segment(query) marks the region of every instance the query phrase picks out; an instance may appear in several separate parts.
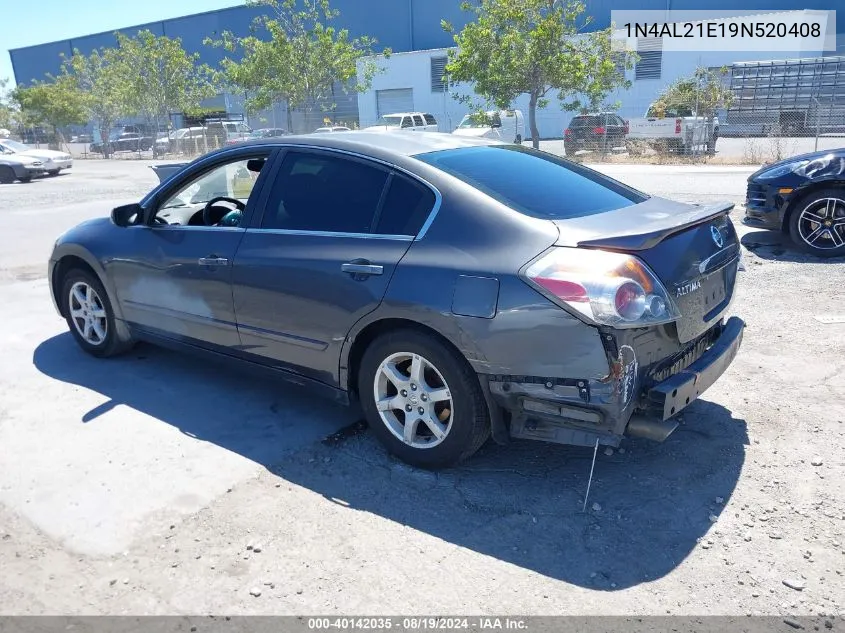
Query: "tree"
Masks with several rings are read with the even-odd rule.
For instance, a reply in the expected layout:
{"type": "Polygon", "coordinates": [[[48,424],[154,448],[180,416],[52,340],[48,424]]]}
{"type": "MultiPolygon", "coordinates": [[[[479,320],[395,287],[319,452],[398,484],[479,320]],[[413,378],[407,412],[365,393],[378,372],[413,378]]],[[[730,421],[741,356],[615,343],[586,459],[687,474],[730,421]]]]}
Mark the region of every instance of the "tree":
{"type": "Polygon", "coordinates": [[[124,69],[118,64],[115,48],[105,48],[96,50],[87,56],[75,50],[73,56],[63,62],[63,74],[77,86],[83,96],[83,105],[87,121],[94,122],[100,131],[103,142],[103,153],[106,158],[110,153],[108,143],[110,131],[117,120],[127,112],[127,105],[123,99],[128,92],[127,84],[128,76],[124,74],[124,69]]]}
{"type": "Polygon", "coordinates": [[[695,111],[698,116],[703,116],[711,120],[719,109],[730,107],[733,99],[733,93],[723,80],[728,71],[724,67],[718,70],[702,67],[698,67],[691,75],[677,79],[663,90],[652,106],[656,112],[663,112],[667,110],[680,108],[695,111]]]}
{"type": "Polygon", "coordinates": [[[5,78],[0,78],[0,129],[10,130],[16,126],[17,120],[17,110],[12,97],[11,92],[7,88],[9,79],[5,78]]]}
{"type": "MultiPolygon", "coordinates": [[[[539,135],[536,122],[536,110],[548,106],[548,94],[554,91],[564,110],[577,110],[583,107],[600,104],[609,93],[619,87],[627,87],[631,84],[625,80],[624,69],[633,66],[633,57],[629,55],[618,57],[611,54],[611,35],[609,29],[590,33],[581,33],[579,25],[586,26],[590,18],[580,20],[586,6],[578,0],[477,0],[473,2],[464,1],[461,6],[463,10],[474,14],[475,18],[457,34],[447,21],[442,22],[443,29],[453,34],[457,49],[450,51],[445,74],[450,84],[472,82],[475,92],[491,105],[501,109],[510,108],[514,99],[523,94],[529,95],[528,117],[534,148],[539,147],[539,135]]],[[[473,99],[463,95],[453,95],[469,106],[473,99]]]]}
{"type": "MultiPolygon", "coordinates": [[[[328,0],[248,0],[247,5],[268,8],[267,13],[256,18],[251,36],[237,38],[229,32],[222,33],[222,39],[215,41],[207,39],[206,43],[224,48],[229,54],[242,53],[237,61],[228,56],[221,62],[221,71],[227,85],[245,93],[247,109],[254,113],[281,101],[287,104],[289,115],[292,109],[305,109],[307,115],[317,103],[328,101],[327,109],[333,109],[336,84],[362,92],[369,88],[373,77],[381,69],[371,60],[361,61],[364,56],[372,55],[376,40],[370,37],[350,38],[347,29],[338,29],[330,24],[339,16],[339,11],[332,9],[328,0]],[[266,39],[255,34],[264,29],[266,39]]],[[[389,56],[391,50],[385,49],[382,54],[389,56]]]]}
{"type": "Polygon", "coordinates": [[[715,139],[713,135],[714,120],[717,112],[720,108],[728,108],[732,104],[733,94],[729,87],[723,80],[728,71],[725,66],[717,70],[699,66],[691,75],[677,79],[663,90],[652,106],[655,116],[663,117],[668,110],[688,110],[694,112],[696,116],[705,117],[708,136],[708,152],[712,154],[715,150],[715,139]]]}
{"type": "Polygon", "coordinates": [[[127,79],[116,84],[119,89],[118,98],[126,110],[144,118],[157,132],[172,112],[194,113],[200,110],[202,101],[216,94],[211,69],[198,63],[199,53],[189,54],[182,46],[180,38],[171,39],[165,36],[156,36],[148,30],[142,30],[133,38],[117,32],[118,47],[113,51],[114,67],[127,79]]]}
{"type": "Polygon", "coordinates": [[[65,74],[58,77],[48,77],[49,81],[37,82],[30,86],[19,86],[12,92],[12,96],[19,106],[22,115],[30,125],[45,126],[52,129],[54,137],[59,144],[64,142],[61,130],[67,126],[84,124],[87,120],[84,104],[85,98],[73,81],[65,74]]]}

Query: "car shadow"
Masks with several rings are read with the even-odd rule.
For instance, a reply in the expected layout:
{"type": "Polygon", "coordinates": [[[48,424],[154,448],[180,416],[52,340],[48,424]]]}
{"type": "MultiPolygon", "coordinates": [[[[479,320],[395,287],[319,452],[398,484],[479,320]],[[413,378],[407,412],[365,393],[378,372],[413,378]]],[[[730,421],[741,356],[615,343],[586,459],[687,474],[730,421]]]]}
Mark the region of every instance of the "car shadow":
{"type": "Polygon", "coordinates": [[[679,429],[663,444],[627,439],[622,449],[609,455],[599,449],[585,512],[583,508],[594,450],[522,441],[504,447],[489,443],[463,466],[436,473],[410,468],[387,455],[357,419],[359,413],[320,400],[270,379],[247,379],[232,370],[220,371],[204,362],[143,345],[125,357],[100,362],[79,351],[68,333],[44,341],[34,352],[34,365],[47,376],[90,389],[110,399],[106,404],[81,414],[81,422],[90,423],[116,405],[131,407],[203,441],[211,442],[260,463],[281,479],[313,491],[353,512],[368,512],[455,545],[572,584],[598,590],[614,591],[651,581],[670,573],[698,547],[709,548],[708,532],[718,529],[718,518],[736,487],[745,459],[746,424],[721,406],[703,399],[690,406],[679,429]],[[297,451],[282,451],[289,434],[319,418],[330,420],[334,430],[297,451]],[[282,422],[271,426],[248,405],[256,402],[268,405],[282,422]],[[201,389],[173,388],[187,383],[201,389]]]}
{"type": "Polygon", "coordinates": [[[845,258],[841,257],[829,258],[821,258],[800,251],[795,245],[788,234],[779,231],[761,230],[754,230],[743,235],[740,240],[742,245],[756,256],[762,259],[799,263],[831,263],[842,262],[845,258]]]}

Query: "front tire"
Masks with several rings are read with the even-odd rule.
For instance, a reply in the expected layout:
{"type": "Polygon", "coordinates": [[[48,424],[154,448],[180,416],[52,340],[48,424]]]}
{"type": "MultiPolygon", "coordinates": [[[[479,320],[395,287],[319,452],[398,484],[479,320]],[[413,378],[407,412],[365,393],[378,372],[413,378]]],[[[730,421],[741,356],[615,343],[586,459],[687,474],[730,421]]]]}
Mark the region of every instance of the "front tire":
{"type": "Polygon", "coordinates": [[[4,165],[0,165],[0,184],[8,184],[13,183],[16,179],[16,175],[14,171],[11,167],[4,165]]]}
{"type": "Polygon", "coordinates": [[[72,269],[65,275],[62,285],[63,308],[69,330],[80,347],[93,356],[103,358],[117,355],[131,348],[134,343],[131,339],[121,335],[115,323],[114,312],[105,289],[99,279],[90,272],[80,269],[72,269]]]}
{"type": "Polygon", "coordinates": [[[478,379],[466,360],[433,336],[412,330],[400,330],[382,336],[373,341],[364,353],[358,373],[358,392],[362,406],[372,432],[391,454],[414,466],[427,469],[437,469],[454,465],[470,457],[484,444],[490,433],[489,414],[478,379]]]}
{"type": "Polygon", "coordinates": [[[796,202],[789,219],[789,233],[794,243],[803,251],[818,257],[825,258],[845,256],[845,188],[829,188],[814,192],[796,202]]]}

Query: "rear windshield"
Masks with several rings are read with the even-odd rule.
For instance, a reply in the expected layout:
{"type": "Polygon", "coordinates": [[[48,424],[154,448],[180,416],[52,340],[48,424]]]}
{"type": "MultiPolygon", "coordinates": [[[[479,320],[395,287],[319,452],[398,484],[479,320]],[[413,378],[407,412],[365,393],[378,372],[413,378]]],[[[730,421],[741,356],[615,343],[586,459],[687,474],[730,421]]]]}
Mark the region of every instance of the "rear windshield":
{"type": "Polygon", "coordinates": [[[570,127],[595,127],[599,126],[603,124],[604,118],[596,116],[582,116],[573,118],[570,123],[570,127]]]}
{"type": "Polygon", "coordinates": [[[415,158],[458,178],[502,203],[526,215],[551,220],[577,218],[631,206],[646,200],[648,196],[597,172],[548,153],[518,146],[485,146],[446,150],[415,155],[415,158]]]}

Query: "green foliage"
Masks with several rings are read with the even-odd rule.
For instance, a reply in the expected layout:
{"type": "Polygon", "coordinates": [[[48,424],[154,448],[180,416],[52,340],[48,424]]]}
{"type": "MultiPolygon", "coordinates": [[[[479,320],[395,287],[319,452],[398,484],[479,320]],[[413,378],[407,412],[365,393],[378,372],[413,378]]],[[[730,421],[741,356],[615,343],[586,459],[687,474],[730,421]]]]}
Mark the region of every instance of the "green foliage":
{"type": "Polygon", "coordinates": [[[16,126],[18,119],[18,114],[17,109],[11,95],[11,91],[7,88],[9,79],[4,78],[0,78],[0,129],[5,129],[10,130],[16,126]]]}
{"type": "Polygon", "coordinates": [[[199,53],[190,54],[185,51],[179,38],[172,39],[165,36],[156,36],[148,30],[142,30],[133,38],[117,32],[118,47],[113,52],[116,68],[125,78],[117,84],[118,98],[126,112],[140,115],[157,128],[169,120],[170,113],[179,112],[193,114],[201,109],[201,102],[217,93],[210,68],[198,65],[199,53]]]}
{"type": "MultiPolygon", "coordinates": [[[[83,97],[83,106],[86,113],[86,120],[94,122],[99,129],[104,141],[106,141],[113,126],[120,117],[131,113],[123,97],[128,93],[129,78],[119,63],[116,48],[104,48],[92,52],[87,56],[75,50],[73,55],[63,62],[63,75],[73,82],[83,97]]],[[[103,150],[108,156],[108,146],[103,150]]]]}
{"type": "Polygon", "coordinates": [[[73,81],[63,74],[57,78],[49,77],[49,81],[37,82],[30,86],[18,86],[12,93],[12,97],[19,107],[25,126],[44,126],[52,129],[56,138],[60,139],[60,129],[72,125],[84,124],[87,120],[84,102],[85,98],[73,81]]]}
{"type": "Polygon", "coordinates": [[[247,5],[266,7],[268,13],[255,19],[252,36],[238,37],[226,31],[219,40],[206,39],[206,43],[223,49],[227,54],[220,66],[221,80],[232,89],[245,93],[247,109],[253,113],[270,107],[277,102],[286,102],[289,109],[310,108],[318,101],[329,101],[328,109],[333,109],[334,88],[337,83],[361,91],[367,90],[379,68],[373,61],[361,59],[372,54],[377,40],[370,37],[350,38],[348,30],[336,28],[330,24],[340,13],[331,7],[328,0],[248,0],[247,5]],[[269,38],[255,36],[259,30],[264,30],[269,38]],[[241,52],[240,60],[236,61],[229,56],[241,52]]]}
{"type": "Polygon", "coordinates": [[[731,107],[733,99],[733,93],[723,80],[728,71],[725,67],[718,70],[714,70],[699,66],[692,75],[678,79],[665,88],[652,106],[652,110],[658,113],[664,113],[668,110],[679,109],[688,109],[696,112],[698,116],[703,116],[709,119],[715,116],[718,109],[731,107]]]}
{"type": "MultiPolygon", "coordinates": [[[[476,93],[489,105],[502,109],[509,108],[516,97],[525,94],[529,95],[529,123],[535,147],[540,144],[536,124],[536,109],[548,106],[548,94],[555,94],[564,109],[571,110],[597,106],[616,88],[629,86],[611,53],[611,35],[609,29],[591,33],[581,33],[580,28],[590,23],[589,18],[581,19],[586,7],[580,0],[477,0],[461,4],[463,10],[474,14],[475,19],[453,36],[458,49],[452,51],[445,71],[449,83],[472,82],[476,93]]],[[[481,110],[483,105],[472,103],[472,97],[455,95],[456,99],[481,110]]],[[[629,55],[621,65],[629,69],[635,60],[629,55]]],[[[454,33],[453,27],[445,21],[441,24],[446,31],[454,33]]]]}

